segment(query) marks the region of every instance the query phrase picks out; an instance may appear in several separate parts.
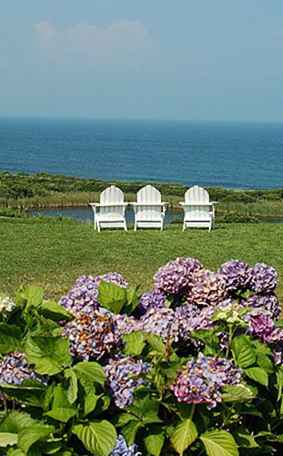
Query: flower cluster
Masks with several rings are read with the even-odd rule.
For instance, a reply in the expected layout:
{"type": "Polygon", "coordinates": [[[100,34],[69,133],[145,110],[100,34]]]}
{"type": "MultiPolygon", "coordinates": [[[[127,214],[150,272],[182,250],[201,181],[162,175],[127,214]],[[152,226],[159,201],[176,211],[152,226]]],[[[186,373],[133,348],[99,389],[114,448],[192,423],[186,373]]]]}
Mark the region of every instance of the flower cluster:
{"type": "Polygon", "coordinates": [[[221,303],[227,296],[226,281],[222,274],[209,271],[210,270],[202,270],[197,273],[193,275],[192,285],[187,299],[189,303],[194,304],[198,306],[215,306],[221,303]]]}
{"type": "Polygon", "coordinates": [[[114,272],[103,275],[97,276],[82,276],[77,279],[74,285],[69,292],[69,293],[61,298],[60,303],[62,305],[68,310],[76,315],[82,313],[89,315],[91,315],[93,311],[99,307],[99,291],[98,289],[101,282],[102,281],[113,283],[121,287],[126,288],[128,287],[128,284],[123,277],[123,276],[118,273],[114,272]]]}
{"type": "Polygon", "coordinates": [[[197,358],[189,361],[183,371],[179,374],[175,383],[172,387],[173,392],[178,401],[181,402],[191,404],[207,404],[209,409],[214,408],[221,400],[221,388],[226,385],[232,385],[239,384],[241,380],[241,371],[233,366],[232,361],[225,359],[214,357],[206,357],[200,352],[197,358]]]}
{"type": "Polygon", "coordinates": [[[254,308],[261,309],[265,312],[269,313],[272,318],[276,320],[279,316],[281,312],[280,304],[275,294],[271,293],[267,294],[255,294],[251,296],[246,300],[241,302],[243,305],[254,308]]]}
{"type": "Polygon", "coordinates": [[[137,445],[135,444],[128,446],[123,436],[119,435],[117,439],[116,445],[115,447],[110,454],[110,456],[142,456],[142,453],[138,451],[137,445]]]}
{"type": "Polygon", "coordinates": [[[21,384],[25,380],[40,380],[36,373],[32,371],[27,362],[24,354],[19,352],[13,352],[6,355],[0,362],[0,384],[10,384],[17,385],[21,384]]]}
{"type": "Polygon", "coordinates": [[[169,262],[164,266],[160,268],[154,277],[155,289],[159,290],[167,294],[177,295],[183,292],[188,288],[189,288],[193,273],[203,268],[201,264],[197,259],[182,257],[176,258],[176,260],[169,262]]]}
{"type": "Polygon", "coordinates": [[[86,360],[93,358],[99,359],[114,350],[119,342],[119,336],[113,315],[105,309],[101,308],[92,312],[91,316],[83,314],[79,315],[73,320],[67,323],[64,328],[63,334],[69,338],[71,352],[74,357],[86,360]]]}
{"type": "Polygon", "coordinates": [[[272,344],[280,342],[283,342],[283,331],[279,328],[275,327],[274,322],[270,315],[261,312],[250,313],[247,317],[249,321],[249,325],[250,333],[255,336],[261,339],[263,342],[272,344]]]}
{"type": "Polygon", "coordinates": [[[252,269],[252,275],[250,285],[251,290],[257,293],[269,293],[273,292],[277,285],[278,275],[274,268],[263,263],[257,263],[252,269]]]}
{"type": "Polygon", "coordinates": [[[0,294],[0,314],[4,314],[4,315],[13,311],[16,306],[16,305],[13,300],[12,300],[7,296],[1,296],[0,294]]]}
{"type": "Polygon", "coordinates": [[[193,331],[198,330],[208,329],[213,326],[212,317],[214,313],[214,309],[212,307],[208,307],[200,308],[194,304],[186,304],[177,308],[175,312],[175,317],[178,324],[178,329],[179,339],[184,340],[190,339],[190,335],[193,331]]]}
{"type": "Polygon", "coordinates": [[[149,310],[149,309],[154,308],[156,309],[161,308],[165,306],[165,303],[166,297],[164,293],[158,290],[153,290],[153,291],[145,293],[141,296],[138,308],[141,314],[143,314],[149,310]]]}
{"type": "Polygon", "coordinates": [[[127,407],[133,402],[135,389],[144,383],[143,376],[145,374],[149,371],[149,365],[141,360],[136,360],[131,357],[118,357],[110,360],[105,368],[105,372],[114,401],[117,407],[122,409],[127,407]]]}
{"type": "Polygon", "coordinates": [[[161,337],[166,341],[178,341],[179,329],[178,321],[176,318],[174,310],[165,307],[160,309],[150,309],[140,320],[136,328],[144,332],[153,334],[157,335],[161,337]]]}
{"type": "Polygon", "coordinates": [[[225,263],[220,267],[219,272],[223,277],[226,283],[226,289],[229,293],[233,293],[239,291],[244,291],[249,288],[252,275],[252,270],[249,265],[242,261],[236,260],[232,260],[225,263]]]}

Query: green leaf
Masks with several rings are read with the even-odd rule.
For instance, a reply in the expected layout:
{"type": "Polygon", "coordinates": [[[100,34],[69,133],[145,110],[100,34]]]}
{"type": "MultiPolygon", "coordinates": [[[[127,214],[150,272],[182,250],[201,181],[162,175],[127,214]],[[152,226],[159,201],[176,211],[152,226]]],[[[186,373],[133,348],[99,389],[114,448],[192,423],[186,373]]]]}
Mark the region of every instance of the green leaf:
{"type": "Polygon", "coordinates": [[[227,385],[222,388],[222,400],[225,402],[230,402],[243,401],[245,402],[254,398],[256,395],[255,391],[250,387],[246,385],[238,384],[240,385],[227,385]]]}
{"type": "Polygon", "coordinates": [[[250,448],[258,448],[259,446],[255,440],[254,436],[250,434],[238,433],[237,436],[237,440],[239,444],[239,447],[250,448]]]}
{"type": "Polygon", "coordinates": [[[69,420],[70,419],[76,415],[76,409],[72,408],[62,408],[56,407],[58,408],[53,408],[48,412],[44,414],[47,416],[48,416],[53,419],[64,423],[67,423],[69,420]]]}
{"type": "Polygon", "coordinates": [[[42,424],[35,424],[31,426],[26,428],[25,428],[21,431],[20,432],[18,436],[18,446],[27,453],[31,446],[38,441],[42,439],[46,439],[54,430],[54,428],[55,427],[42,424]]]}
{"type": "Polygon", "coordinates": [[[32,426],[34,424],[38,423],[38,421],[34,419],[28,414],[23,412],[13,411],[7,415],[1,423],[0,426],[0,432],[5,432],[18,434],[22,429],[32,426]]]}
{"type": "Polygon", "coordinates": [[[191,419],[186,419],[179,424],[170,438],[172,444],[177,453],[182,456],[184,452],[198,437],[198,433],[197,429],[195,425],[191,419]]]}
{"type": "Polygon", "coordinates": [[[102,396],[98,395],[97,395],[93,393],[88,393],[90,394],[85,395],[84,400],[84,416],[86,416],[93,411],[96,407],[98,399],[102,396]]]}
{"type": "Polygon", "coordinates": [[[239,454],[237,445],[232,435],[226,431],[220,430],[216,430],[208,432],[201,435],[200,438],[205,447],[208,456],[238,456],[239,454]]]}
{"type": "Polygon", "coordinates": [[[163,355],[166,351],[166,348],[162,338],[160,336],[153,334],[148,334],[144,333],[145,337],[146,340],[152,349],[156,352],[163,355]]]}
{"type": "Polygon", "coordinates": [[[0,433],[0,447],[4,447],[16,445],[18,442],[18,435],[13,433],[1,432],[0,433]]]}
{"type": "Polygon", "coordinates": [[[69,402],[72,404],[76,401],[78,394],[78,381],[77,376],[74,370],[70,368],[64,371],[64,374],[65,378],[69,380],[68,397],[69,402]]]}
{"type": "Polygon", "coordinates": [[[83,378],[87,378],[92,384],[97,383],[103,385],[105,384],[106,378],[104,371],[102,367],[99,363],[93,362],[84,361],[76,364],[73,369],[74,369],[79,379],[83,378]]]}
{"type": "Polygon", "coordinates": [[[124,335],[123,337],[123,341],[125,344],[124,353],[127,355],[137,356],[141,354],[145,345],[145,340],[144,333],[143,333],[139,331],[136,331],[129,334],[124,335]]]}
{"type": "Polygon", "coordinates": [[[54,301],[44,301],[40,307],[38,311],[38,312],[46,318],[56,321],[63,321],[61,320],[69,321],[73,319],[74,318],[72,314],[66,310],[63,306],[59,304],[54,301]]]}
{"type": "Polygon", "coordinates": [[[123,427],[123,434],[126,440],[128,445],[132,445],[135,442],[137,431],[143,427],[141,421],[131,421],[123,427]]]}
{"type": "Polygon", "coordinates": [[[89,452],[98,456],[108,456],[115,446],[117,437],[116,431],[114,427],[110,422],[104,420],[99,422],[92,422],[85,426],[81,425],[77,425],[72,428],[72,432],[81,440],[85,447],[89,452]]]}
{"type": "Polygon", "coordinates": [[[269,374],[270,374],[273,372],[274,368],[273,369],[273,364],[270,358],[264,354],[260,353],[258,353],[257,356],[257,364],[262,368],[269,374]]]}
{"type": "Polygon", "coordinates": [[[138,289],[140,287],[130,287],[126,289],[127,295],[127,304],[123,310],[124,313],[130,314],[134,311],[137,306],[139,302],[139,298],[138,289]]]}
{"type": "Polygon", "coordinates": [[[0,390],[5,393],[9,397],[15,399],[19,402],[41,408],[42,404],[42,398],[44,394],[45,390],[45,386],[39,382],[26,380],[21,385],[5,384],[0,385],[0,390]]]}
{"type": "Polygon", "coordinates": [[[268,375],[265,370],[259,367],[253,367],[244,370],[245,374],[251,379],[260,384],[267,387],[268,385],[268,375]]]}
{"type": "Polygon", "coordinates": [[[252,365],[256,362],[256,357],[254,349],[251,341],[249,337],[247,336],[242,335],[234,338],[232,344],[232,349],[234,353],[238,366],[242,368],[246,368],[252,365]]]}
{"type": "Polygon", "coordinates": [[[23,292],[21,294],[21,298],[22,298],[26,301],[26,305],[25,309],[26,313],[31,307],[38,307],[42,303],[44,295],[44,291],[43,289],[38,287],[31,286],[26,288],[25,288],[23,292]]]}
{"type": "Polygon", "coordinates": [[[8,456],[26,456],[26,454],[20,449],[9,449],[7,455],[8,456]]]}
{"type": "Polygon", "coordinates": [[[146,436],[144,440],[145,446],[149,455],[154,456],[160,456],[161,451],[164,444],[165,438],[164,434],[162,431],[158,431],[160,432],[153,433],[146,436]]]}
{"type": "Polygon", "coordinates": [[[22,329],[14,325],[10,325],[5,323],[0,323],[0,352],[3,354],[9,353],[15,351],[19,351],[21,350],[22,340],[22,329]]]}
{"type": "Polygon", "coordinates": [[[66,367],[70,366],[72,359],[69,350],[69,345],[68,341],[60,336],[56,337],[46,336],[32,336],[34,337],[29,337],[26,343],[25,350],[28,362],[35,365],[35,369],[39,374],[46,375],[54,375],[62,371],[66,367]]]}
{"type": "Polygon", "coordinates": [[[105,281],[101,281],[99,288],[99,302],[101,306],[106,308],[113,312],[119,314],[123,307],[127,302],[127,290],[115,284],[105,281]]]}

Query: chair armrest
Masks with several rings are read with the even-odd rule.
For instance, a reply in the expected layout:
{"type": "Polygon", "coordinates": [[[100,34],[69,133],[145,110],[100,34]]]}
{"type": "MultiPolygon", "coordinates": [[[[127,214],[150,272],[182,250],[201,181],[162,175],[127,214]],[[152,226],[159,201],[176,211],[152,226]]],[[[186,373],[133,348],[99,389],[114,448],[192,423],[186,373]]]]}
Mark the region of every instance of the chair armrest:
{"type": "Polygon", "coordinates": [[[136,206],[157,206],[155,207],[165,206],[169,204],[168,202],[155,203],[151,203],[145,202],[147,203],[130,202],[132,203],[128,203],[131,205],[136,206]]]}

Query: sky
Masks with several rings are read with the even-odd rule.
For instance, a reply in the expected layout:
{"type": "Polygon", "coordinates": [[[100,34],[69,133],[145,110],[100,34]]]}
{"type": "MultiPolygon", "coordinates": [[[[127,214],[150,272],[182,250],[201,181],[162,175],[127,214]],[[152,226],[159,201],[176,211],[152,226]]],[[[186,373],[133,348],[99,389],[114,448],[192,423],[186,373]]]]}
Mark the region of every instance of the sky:
{"type": "Polygon", "coordinates": [[[164,119],[227,121],[283,121],[283,0],[81,0],[9,0],[1,3],[0,22],[0,116],[87,117],[95,118],[164,119]]]}

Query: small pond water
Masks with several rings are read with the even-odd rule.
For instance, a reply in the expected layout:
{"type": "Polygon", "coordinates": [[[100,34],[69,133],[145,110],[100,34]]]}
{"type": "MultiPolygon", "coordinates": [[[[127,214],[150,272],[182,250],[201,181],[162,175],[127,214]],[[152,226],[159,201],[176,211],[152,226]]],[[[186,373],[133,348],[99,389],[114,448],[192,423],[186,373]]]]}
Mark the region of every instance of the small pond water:
{"type": "MultiPolygon", "coordinates": [[[[66,207],[62,208],[36,209],[31,211],[32,215],[36,216],[40,216],[61,217],[73,219],[89,223],[93,223],[93,210],[89,207],[66,207]]],[[[171,209],[167,209],[165,217],[165,224],[180,222],[181,224],[183,217],[183,212],[171,209]]],[[[126,219],[129,224],[134,224],[134,211],[129,207],[126,211],[126,219]]]]}
{"type": "MultiPolygon", "coordinates": [[[[73,219],[87,223],[93,223],[93,212],[91,208],[87,206],[74,206],[74,207],[35,209],[30,211],[31,215],[36,216],[45,216],[66,218],[73,219]]],[[[165,224],[176,223],[182,223],[183,219],[183,211],[170,208],[166,211],[165,220],[165,224]]],[[[274,217],[270,216],[268,217],[262,217],[260,221],[268,223],[283,223],[283,217],[274,217]]],[[[134,224],[134,214],[133,209],[129,207],[126,211],[126,217],[128,224],[134,224]]]]}

